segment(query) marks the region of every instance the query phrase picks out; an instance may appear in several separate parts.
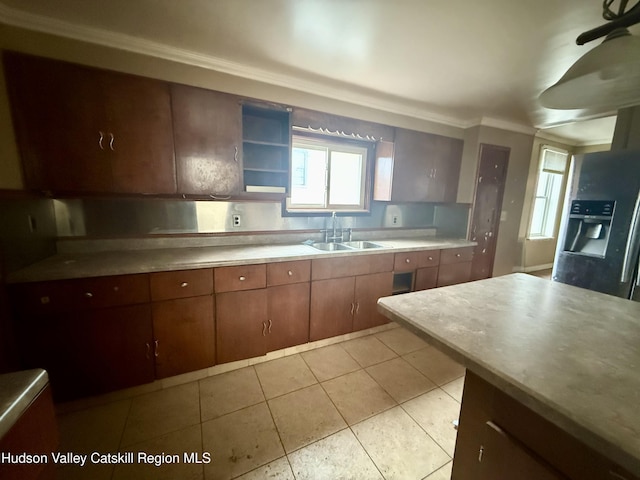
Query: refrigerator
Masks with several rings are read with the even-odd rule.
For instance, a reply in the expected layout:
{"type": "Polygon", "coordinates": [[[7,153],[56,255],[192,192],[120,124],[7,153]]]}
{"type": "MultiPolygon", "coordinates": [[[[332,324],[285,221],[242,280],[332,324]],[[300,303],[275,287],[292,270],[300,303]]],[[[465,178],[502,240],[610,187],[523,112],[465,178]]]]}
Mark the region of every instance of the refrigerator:
{"type": "Polygon", "coordinates": [[[640,150],[620,150],[575,156],[572,161],[552,274],[552,280],[640,302],[640,150]]]}

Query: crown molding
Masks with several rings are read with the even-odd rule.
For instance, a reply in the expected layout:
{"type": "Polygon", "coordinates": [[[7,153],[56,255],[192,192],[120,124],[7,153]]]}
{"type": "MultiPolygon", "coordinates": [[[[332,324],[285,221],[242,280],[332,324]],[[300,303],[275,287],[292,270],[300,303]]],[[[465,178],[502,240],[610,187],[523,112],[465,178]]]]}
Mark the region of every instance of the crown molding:
{"type": "Polygon", "coordinates": [[[0,22],[11,26],[53,35],[170,61],[198,67],[252,80],[333,99],[386,112],[459,128],[467,128],[467,122],[458,118],[437,114],[423,108],[414,106],[409,107],[399,102],[388,101],[372,95],[343,88],[335,88],[320,82],[297,78],[227,60],[222,58],[210,56],[160,43],[102,29],[74,24],[60,20],[30,13],[8,7],[0,2],[0,22]]]}
{"type": "Polygon", "coordinates": [[[539,131],[535,128],[530,126],[517,123],[489,117],[481,117],[469,125],[469,127],[476,126],[485,126],[528,135],[535,135],[539,131]]]}

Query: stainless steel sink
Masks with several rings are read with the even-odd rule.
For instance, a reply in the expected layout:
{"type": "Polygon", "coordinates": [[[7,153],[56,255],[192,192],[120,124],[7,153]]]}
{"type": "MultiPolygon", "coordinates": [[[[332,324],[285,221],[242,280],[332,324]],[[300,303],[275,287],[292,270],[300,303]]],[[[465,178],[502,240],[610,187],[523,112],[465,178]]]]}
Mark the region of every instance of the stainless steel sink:
{"type": "Polygon", "coordinates": [[[362,250],[367,249],[380,248],[384,248],[383,246],[372,242],[366,241],[353,241],[349,242],[345,242],[335,243],[325,242],[315,243],[311,244],[312,247],[320,250],[327,251],[362,250]]]}
{"type": "Polygon", "coordinates": [[[319,250],[328,251],[349,250],[353,250],[353,248],[351,248],[342,244],[338,243],[326,243],[323,242],[319,243],[314,243],[310,245],[314,248],[315,248],[319,250]]]}
{"type": "Polygon", "coordinates": [[[351,248],[358,249],[360,249],[384,248],[383,246],[369,241],[353,241],[349,242],[342,242],[342,245],[345,245],[351,248]]]}

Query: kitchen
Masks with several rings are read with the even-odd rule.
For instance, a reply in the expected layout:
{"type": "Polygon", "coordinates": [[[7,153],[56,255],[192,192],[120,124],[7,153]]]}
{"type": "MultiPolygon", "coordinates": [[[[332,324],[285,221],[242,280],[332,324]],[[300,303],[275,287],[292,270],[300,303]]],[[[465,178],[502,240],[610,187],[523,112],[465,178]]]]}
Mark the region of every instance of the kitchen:
{"type": "MultiPolygon", "coordinates": [[[[71,40],[64,37],[3,24],[3,48],[114,70],[256,98],[267,99],[272,102],[303,107],[315,111],[329,111],[335,115],[420,131],[464,141],[455,203],[464,205],[468,216],[476,178],[476,154],[481,143],[510,147],[510,153],[496,255],[493,276],[510,273],[521,266],[522,248],[521,219],[528,207],[526,198],[532,181],[531,170],[536,171],[532,157],[537,156],[536,145],[544,141],[535,135],[535,129],[518,127],[512,130],[490,119],[468,128],[395,114],[364,106],[359,106],[254,81],[150,56],[71,40]]],[[[154,210],[158,203],[146,199],[103,202],[98,199],[57,198],[53,208],[47,199],[29,197],[15,192],[6,195],[17,228],[8,228],[14,237],[9,242],[14,251],[3,261],[12,263],[9,270],[23,267],[32,260],[46,257],[55,252],[53,239],[62,231],[67,241],[62,243],[82,248],[82,235],[93,235],[103,238],[107,251],[119,240],[105,237],[112,235],[130,236],[145,235],[148,231],[126,230],[128,226],[140,227],[135,221],[117,222],[122,215],[133,218],[154,218],[154,210]],[[54,222],[48,213],[55,208],[57,221],[62,217],[69,219],[62,228],[54,222]],[[30,234],[31,224],[24,219],[29,215],[34,215],[37,235],[30,234]],[[87,216],[83,210],[95,213],[87,216]]],[[[263,202],[239,202],[165,199],[169,209],[205,210],[204,218],[218,218],[223,214],[225,224],[210,227],[207,233],[234,232],[235,240],[250,232],[287,229],[318,231],[327,227],[326,217],[311,217],[308,221],[295,217],[283,218],[274,206],[264,205],[266,212],[257,214],[257,223],[253,223],[251,207],[256,203],[262,208],[263,202]],[[234,231],[231,222],[235,213],[242,223],[234,231]]],[[[436,206],[419,209],[412,205],[382,206],[373,203],[371,225],[366,217],[341,218],[343,225],[356,231],[374,226],[394,226],[394,216],[403,222],[400,227],[431,228],[436,222],[459,219],[459,206],[436,206]]],[[[3,189],[21,190],[23,185],[20,173],[20,163],[12,132],[3,144],[8,162],[3,162],[3,189]]],[[[165,223],[153,224],[162,232],[177,230],[193,234],[192,226],[174,222],[173,216],[166,216],[165,223]]],[[[2,119],[7,125],[2,132],[11,132],[11,119],[6,98],[2,119]]],[[[184,240],[185,245],[198,246],[198,237],[184,240]]],[[[459,238],[466,238],[466,219],[463,219],[463,234],[452,234],[459,238]]],[[[279,241],[285,237],[275,232],[268,242],[279,241]]],[[[568,143],[558,145],[573,152],[577,150],[568,143]]],[[[437,228],[443,230],[453,226],[438,223],[437,228]]],[[[179,219],[187,219],[188,215],[178,214],[179,219]]],[[[162,242],[153,237],[150,242],[162,242]]],[[[459,221],[452,227],[459,229],[459,221]]]]}

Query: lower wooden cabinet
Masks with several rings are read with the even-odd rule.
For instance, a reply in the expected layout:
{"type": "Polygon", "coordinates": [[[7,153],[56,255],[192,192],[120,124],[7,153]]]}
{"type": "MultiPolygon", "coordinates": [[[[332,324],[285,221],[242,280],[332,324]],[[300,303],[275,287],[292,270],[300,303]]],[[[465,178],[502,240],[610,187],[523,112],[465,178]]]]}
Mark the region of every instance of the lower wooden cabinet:
{"type": "Polygon", "coordinates": [[[216,321],[217,363],[223,363],[260,356],[270,351],[308,342],[309,336],[309,282],[270,287],[262,289],[216,293],[216,321]]]}
{"type": "Polygon", "coordinates": [[[216,341],[217,363],[224,363],[242,359],[256,357],[264,354],[264,338],[267,328],[267,289],[262,289],[252,290],[227,292],[216,294],[216,341]]]}
{"type": "Polygon", "coordinates": [[[418,291],[423,290],[434,288],[438,286],[438,280],[439,266],[431,267],[420,268],[416,270],[416,274],[414,290],[418,291]]]}
{"type": "Polygon", "coordinates": [[[391,296],[393,288],[393,272],[383,272],[379,273],[356,277],[355,288],[355,309],[353,319],[353,331],[363,330],[388,323],[391,320],[377,312],[377,301],[380,297],[391,296]]]}
{"type": "Polygon", "coordinates": [[[484,380],[468,369],[466,375],[451,478],[458,480],[497,480],[502,479],[535,480],[639,480],[637,473],[633,474],[539,415],[529,408],[484,380]]]}
{"type": "Polygon", "coordinates": [[[353,313],[355,309],[354,302],[355,276],[342,278],[313,281],[311,285],[310,326],[310,341],[314,341],[348,333],[353,331],[353,313]]]}
{"type": "Polygon", "coordinates": [[[389,271],[359,276],[321,280],[312,282],[311,291],[310,336],[311,341],[327,338],[388,323],[388,319],[377,312],[377,302],[378,298],[391,295],[393,288],[393,273],[389,271]]]}
{"type": "Polygon", "coordinates": [[[437,287],[439,287],[467,282],[470,280],[472,263],[470,262],[462,262],[460,263],[440,265],[437,280],[437,287]]]}
{"type": "Polygon", "coordinates": [[[157,378],[163,378],[209,367],[215,365],[215,340],[214,299],[213,295],[163,301],[153,303],[153,325],[155,369],[157,378]]]}
{"type": "Polygon", "coordinates": [[[276,286],[267,288],[268,301],[267,331],[265,336],[266,344],[266,352],[277,350],[309,342],[309,318],[310,296],[310,282],[276,286]]]}
{"type": "Polygon", "coordinates": [[[150,304],[128,306],[69,313],[63,313],[22,318],[17,324],[21,356],[24,368],[43,368],[48,371],[54,397],[58,401],[124,388],[154,381],[153,337],[150,304]]]}

